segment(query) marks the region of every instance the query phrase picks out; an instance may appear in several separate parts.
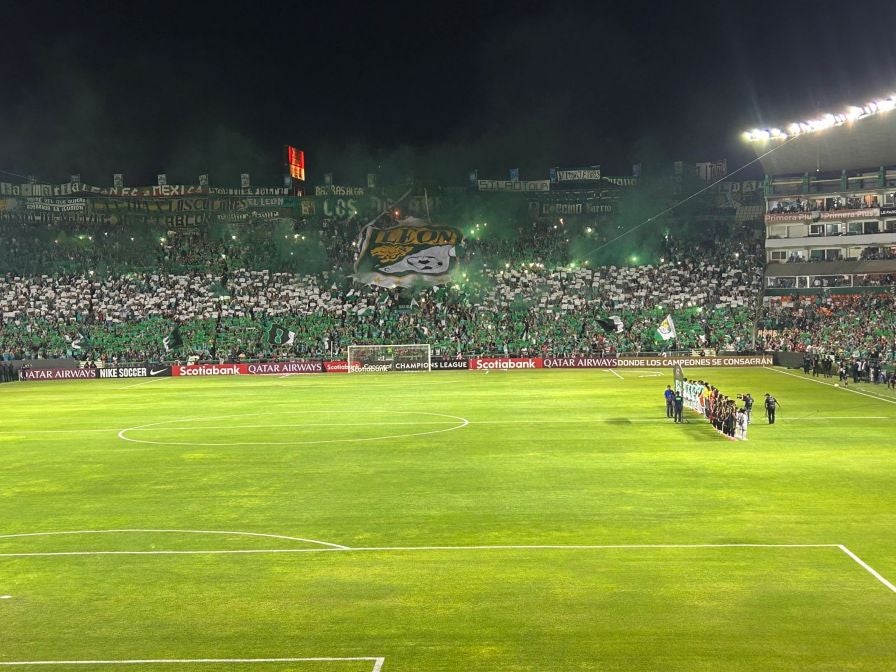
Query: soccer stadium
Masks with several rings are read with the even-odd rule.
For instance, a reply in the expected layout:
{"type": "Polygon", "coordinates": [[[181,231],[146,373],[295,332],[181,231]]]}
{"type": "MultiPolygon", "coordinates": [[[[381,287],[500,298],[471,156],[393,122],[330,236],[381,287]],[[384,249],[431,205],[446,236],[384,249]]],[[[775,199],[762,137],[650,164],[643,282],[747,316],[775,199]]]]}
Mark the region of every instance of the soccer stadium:
{"type": "Polygon", "coordinates": [[[400,178],[373,171],[345,181],[298,145],[269,158],[283,178],[256,185],[249,172],[227,176],[158,174],[152,184],[130,184],[124,173],[52,181],[0,170],[0,466],[0,669],[173,672],[695,671],[891,671],[896,668],[896,191],[895,97],[811,119],[744,133],[752,157],[741,167],[726,161],[647,163],[609,172],[597,162],[489,172],[471,168],[451,181],[419,176],[409,164],[400,178]]]}

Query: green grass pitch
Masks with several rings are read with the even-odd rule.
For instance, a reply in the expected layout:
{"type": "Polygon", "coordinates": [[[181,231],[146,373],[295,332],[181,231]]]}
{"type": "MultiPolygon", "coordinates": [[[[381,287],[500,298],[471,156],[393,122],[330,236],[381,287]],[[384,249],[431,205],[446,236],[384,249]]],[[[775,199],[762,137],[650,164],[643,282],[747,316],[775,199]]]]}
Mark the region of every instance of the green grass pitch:
{"type": "Polygon", "coordinates": [[[758,400],[747,442],[730,442],[694,416],[683,426],[666,420],[662,394],[672,375],[653,371],[554,371],[35,382],[0,386],[4,411],[0,445],[0,670],[325,672],[530,671],[891,671],[896,668],[896,592],[887,580],[896,582],[896,394],[870,384],[838,389],[797,373],[758,368],[686,370],[688,377],[707,379],[729,394],[750,391],[758,400]],[[776,425],[766,425],[760,405],[766,391],[782,403],[776,425]],[[6,663],[72,661],[55,667],[6,663]]]}

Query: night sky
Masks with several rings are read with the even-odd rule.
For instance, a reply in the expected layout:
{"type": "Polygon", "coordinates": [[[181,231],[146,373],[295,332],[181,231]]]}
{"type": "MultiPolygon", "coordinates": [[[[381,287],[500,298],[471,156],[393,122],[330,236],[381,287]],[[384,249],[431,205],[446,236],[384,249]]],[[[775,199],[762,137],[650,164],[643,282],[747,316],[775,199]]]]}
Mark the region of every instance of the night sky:
{"type": "Polygon", "coordinates": [[[729,169],[752,157],[739,134],[754,125],[784,123],[895,92],[896,82],[896,3],[790,2],[554,2],[503,3],[216,3],[211,9],[142,2],[5,2],[0,37],[0,170],[61,182],[77,171],[89,182],[109,184],[113,172],[124,172],[126,184],[153,183],[157,172],[168,172],[170,182],[194,183],[199,172],[209,172],[213,184],[237,184],[240,171],[252,172],[254,184],[277,184],[284,142],[306,149],[310,181],[320,183],[322,172],[335,172],[337,183],[359,183],[365,171],[392,168],[462,185],[472,167],[484,177],[504,177],[509,168],[520,167],[523,179],[546,177],[548,167],[602,164],[605,174],[630,174],[632,164],[729,158],[729,169]]]}

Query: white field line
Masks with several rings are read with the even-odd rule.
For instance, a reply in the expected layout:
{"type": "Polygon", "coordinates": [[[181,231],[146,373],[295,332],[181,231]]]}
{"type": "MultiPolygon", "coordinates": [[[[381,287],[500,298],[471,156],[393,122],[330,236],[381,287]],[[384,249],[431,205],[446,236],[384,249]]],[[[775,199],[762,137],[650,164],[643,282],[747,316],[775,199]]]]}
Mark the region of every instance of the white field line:
{"type": "Polygon", "coordinates": [[[24,434],[58,434],[98,432],[117,432],[120,428],[98,428],[76,429],[29,429],[20,431],[12,430],[0,430],[0,435],[11,434],[17,435],[24,434]]]}
{"type": "Polygon", "coordinates": [[[0,553],[0,557],[31,557],[133,555],[238,555],[271,554],[328,553],[427,552],[476,551],[532,551],[577,550],[686,549],[759,548],[839,548],[838,544],[773,544],[743,543],[709,544],[625,544],[603,545],[458,545],[352,547],[292,549],[210,549],[188,550],[112,551],[60,551],[8,553],[0,553]]]}
{"type": "Polygon", "coordinates": [[[161,377],[156,377],[156,378],[133,384],[124,386],[116,389],[125,390],[156,382],[164,379],[161,377]]]}
{"type": "MultiPolygon", "coordinates": [[[[155,445],[174,445],[231,447],[245,445],[264,445],[268,446],[281,445],[311,445],[350,442],[361,442],[431,435],[466,428],[469,424],[469,420],[461,417],[440,413],[391,411],[395,413],[413,414],[453,419],[459,423],[447,428],[421,432],[413,432],[405,434],[350,438],[344,438],[301,441],[273,442],[269,441],[261,442],[256,441],[242,442],[163,442],[144,439],[138,439],[126,436],[128,432],[177,423],[235,418],[254,417],[269,415],[279,415],[279,412],[241,414],[220,416],[198,417],[157,422],[123,429],[118,432],[117,437],[125,441],[155,445]]],[[[198,426],[199,430],[205,429],[198,426]]],[[[415,420],[414,425],[419,424],[415,420]]]]}
{"type": "MultiPolygon", "coordinates": [[[[765,366],[764,369],[795,378],[808,382],[825,385],[833,388],[835,384],[802,376],[775,368],[765,366]]],[[[891,404],[896,404],[896,399],[890,399],[846,386],[838,388],[846,391],[864,396],[891,404]]]]}
{"type": "Polygon", "coordinates": [[[147,533],[194,534],[240,536],[246,536],[264,538],[270,538],[316,544],[341,550],[348,550],[346,546],[329,542],[283,535],[263,533],[217,530],[169,529],[149,529],[128,528],[124,529],[57,531],[7,534],[0,535],[0,539],[53,536],[134,533],[147,533]]]}
{"type": "MultiPolygon", "coordinates": [[[[487,551],[618,550],[705,549],[745,548],[762,549],[786,549],[835,548],[842,551],[891,591],[896,593],[896,587],[842,544],[779,544],[739,543],[717,544],[708,543],[704,544],[617,544],[595,545],[532,545],[400,546],[365,547],[337,547],[298,549],[237,549],[122,551],[80,551],[0,553],[0,558],[83,556],[157,556],[180,555],[242,555],[320,553],[361,553],[487,551]]],[[[44,664],[56,664],[51,661],[44,664]]],[[[37,663],[19,663],[24,664],[41,664],[37,663]]],[[[6,535],[11,536],[27,536],[23,535],[6,535]]]]}
{"type": "Polygon", "coordinates": [[[322,427],[368,427],[391,426],[450,425],[457,425],[457,420],[435,420],[437,421],[403,422],[358,422],[308,423],[302,422],[283,424],[230,425],[218,426],[206,426],[198,425],[194,426],[147,428],[142,427],[126,429],[127,432],[147,431],[152,432],[224,430],[283,428],[322,427]]]}
{"type": "Polygon", "coordinates": [[[624,377],[617,373],[615,370],[611,369],[607,369],[607,370],[621,380],[624,380],[624,377]]]}
{"type": "Polygon", "coordinates": [[[298,662],[352,662],[367,661],[373,663],[372,672],[381,672],[385,657],[370,657],[309,657],[269,658],[208,658],[186,659],[135,659],[113,660],[49,660],[27,661],[10,661],[0,662],[0,666],[38,666],[61,665],[136,665],[159,664],[194,664],[198,663],[225,664],[293,663],[298,662]]]}
{"type": "Polygon", "coordinates": [[[837,547],[841,550],[868,572],[876,579],[894,593],[896,593],[896,586],[889,581],[861,559],[854,553],[842,544],[837,547]]]}

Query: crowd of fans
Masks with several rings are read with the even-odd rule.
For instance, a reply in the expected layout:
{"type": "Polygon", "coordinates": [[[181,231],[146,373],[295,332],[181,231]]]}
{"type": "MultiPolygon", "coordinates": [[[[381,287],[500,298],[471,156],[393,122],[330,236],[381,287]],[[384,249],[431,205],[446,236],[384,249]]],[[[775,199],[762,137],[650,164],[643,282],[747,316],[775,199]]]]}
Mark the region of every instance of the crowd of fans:
{"type": "Polygon", "coordinates": [[[313,275],[229,267],[257,249],[242,252],[238,241],[223,248],[203,237],[183,236],[159,241],[160,271],[105,276],[95,273],[0,277],[0,357],[16,359],[95,356],[124,361],[171,358],[188,353],[204,358],[341,356],[352,343],[429,342],[440,355],[474,354],[565,355],[656,350],[656,328],[667,314],[675,315],[678,337],[670,346],[679,349],[748,349],[755,301],[761,279],[757,248],[741,242],[670,249],[670,259],[658,265],[561,268],[555,262],[562,253],[562,234],[543,236],[536,225],[521,240],[471,241],[465,252],[465,271],[450,285],[415,291],[409,303],[400,291],[353,284],[343,274],[351,266],[352,230],[324,220],[320,231],[338,242],[322,248],[326,269],[313,275]],[[289,351],[268,344],[266,334],[273,323],[284,324],[297,334],[289,351]],[[166,354],[161,341],[175,324],[182,326],[183,351],[166,354]],[[605,333],[597,320],[618,314],[626,328],[620,333],[605,333]],[[167,272],[190,264],[194,271],[167,272]]]}
{"type": "Polygon", "coordinates": [[[896,362],[892,293],[864,299],[835,296],[769,300],[756,325],[762,279],[762,246],[749,230],[721,232],[698,241],[666,235],[663,260],[650,265],[593,266],[571,263],[570,231],[562,222],[524,221],[495,235],[470,235],[460,251],[461,271],[449,285],[410,291],[353,284],[350,278],[361,220],[323,217],[314,220],[238,230],[197,230],[176,232],[106,230],[95,223],[73,228],[64,241],[57,231],[8,219],[0,221],[10,244],[0,251],[0,261],[19,270],[0,275],[0,356],[3,360],[70,357],[125,361],[294,357],[344,357],[348,344],[430,342],[436,355],[578,355],[667,350],[723,351],[831,349],[896,362]],[[273,324],[297,333],[290,347],[272,345],[266,335],[273,324]],[[657,341],[656,327],[670,314],[674,317],[678,338],[669,342],[657,341]],[[178,324],[184,345],[167,351],[162,341],[178,324]],[[598,321],[618,315],[624,329],[608,333],[598,321]]]}
{"type": "Polygon", "coordinates": [[[896,363],[896,295],[889,292],[878,294],[833,294],[822,296],[766,297],[763,314],[758,323],[757,346],[767,350],[802,352],[813,354],[833,354],[837,360],[861,359],[896,363]]]}

